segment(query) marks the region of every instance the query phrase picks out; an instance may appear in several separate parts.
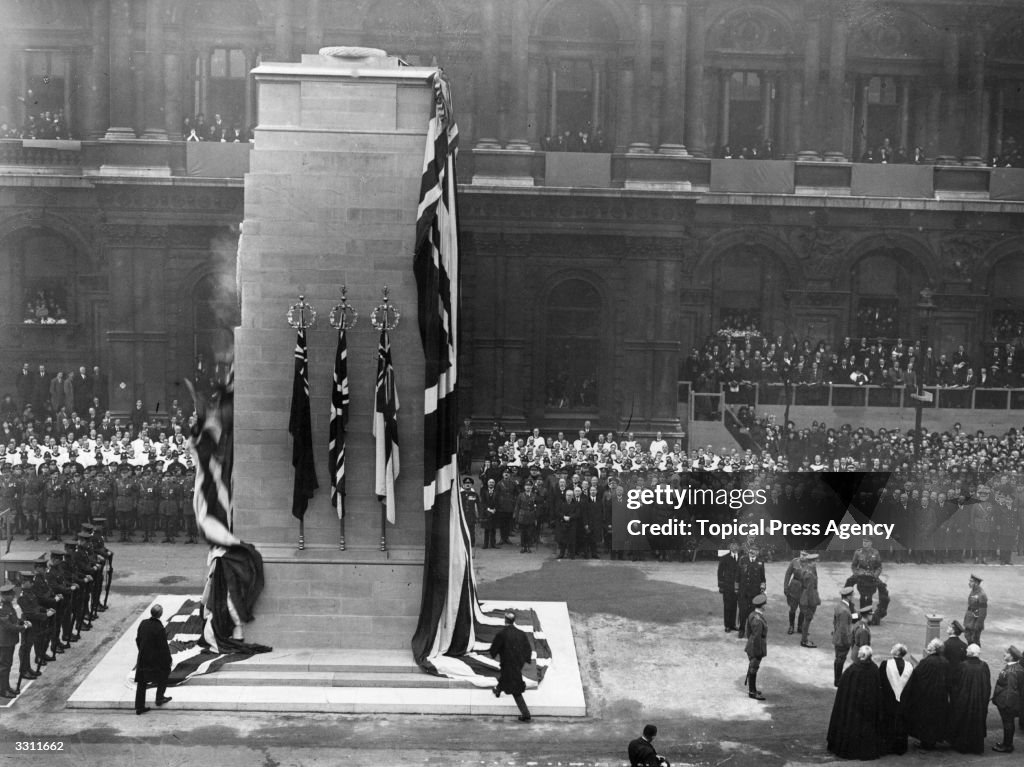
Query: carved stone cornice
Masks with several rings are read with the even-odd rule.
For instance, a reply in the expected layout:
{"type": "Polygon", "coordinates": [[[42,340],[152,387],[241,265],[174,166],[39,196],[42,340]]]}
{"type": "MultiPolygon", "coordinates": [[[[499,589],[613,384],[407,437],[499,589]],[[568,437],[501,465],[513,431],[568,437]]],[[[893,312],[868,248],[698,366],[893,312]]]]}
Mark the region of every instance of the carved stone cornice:
{"type": "Polygon", "coordinates": [[[113,185],[103,185],[97,190],[101,208],[109,210],[148,210],[154,212],[181,212],[192,211],[199,214],[222,213],[237,211],[241,215],[243,203],[243,190],[218,187],[188,187],[113,185]]]}
{"type": "Polygon", "coordinates": [[[97,234],[104,243],[114,246],[137,245],[149,247],[158,247],[167,245],[169,240],[169,227],[162,225],[128,224],[101,224],[97,229],[97,234]]]}

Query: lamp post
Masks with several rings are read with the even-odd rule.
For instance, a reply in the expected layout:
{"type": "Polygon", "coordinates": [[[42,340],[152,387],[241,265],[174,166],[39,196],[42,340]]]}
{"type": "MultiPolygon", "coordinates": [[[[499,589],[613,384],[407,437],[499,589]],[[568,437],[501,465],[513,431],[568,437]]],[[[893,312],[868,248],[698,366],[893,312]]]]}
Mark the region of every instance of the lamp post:
{"type": "MultiPolygon", "coordinates": [[[[920,292],[920,300],[916,306],[919,322],[919,330],[918,335],[922,348],[927,349],[929,337],[929,329],[930,321],[936,307],[933,301],[934,291],[929,287],[925,287],[920,292]]],[[[914,446],[915,458],[919,462],[921,457],[922,425],[923,406],[925,402],[931,402],[933,398],[932,394],[922,390],[923,381],[915,376],[917,382],[916,391],[909,393],[913,401],[915,410],[914,446]]]]}

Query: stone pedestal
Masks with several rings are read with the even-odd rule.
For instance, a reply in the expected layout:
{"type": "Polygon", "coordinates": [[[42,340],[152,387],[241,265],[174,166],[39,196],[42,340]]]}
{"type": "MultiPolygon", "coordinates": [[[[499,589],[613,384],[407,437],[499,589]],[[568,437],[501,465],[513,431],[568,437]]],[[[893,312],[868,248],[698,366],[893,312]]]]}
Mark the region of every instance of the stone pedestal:
{"type": "Polygon", "coordinates": [[[263,63],[254,72],[260,91],[258,123],[250,170],[245,179],[245,219],[237,257],[242,323],[235,336],[235,531],[264,551],[267,588],[247,637],[279,648],[366,646],[381,629],[373,623],[389,620],[387,634],[407,648],[415,624],[422,573],[424,514],[422,507],[423,356],[416,321],[416,291],[413,262],[416,214],[427,123],[432,109],[431,69],[399,66],[397,58],[371,54],[358,59],[305,55],[299,63],[263,63]],[[381,513],[374,486],[374,441],[371,435],[378,335],[368,320],[386,284],[403,320],[390,336],[400,408],[398,417],[402,472],[396,483],[397,522],[387,527],[388,552],[380,552],[381,513]],[[300,523],[291,515],[293,474],[288,428],[296,331],[287,325],[285,314],[301,293],[319,311],[319,322],[307,335],[314,450],[320,486],[305,516],[306,551],[295,551],[300,523]],[[330,500],[328,465],[329,408],[337,333],[326,322],[344,284],[360,321],[347,335],[351,407],[347,441],[346,552],[338,551],[339,521],[330,500]]]}

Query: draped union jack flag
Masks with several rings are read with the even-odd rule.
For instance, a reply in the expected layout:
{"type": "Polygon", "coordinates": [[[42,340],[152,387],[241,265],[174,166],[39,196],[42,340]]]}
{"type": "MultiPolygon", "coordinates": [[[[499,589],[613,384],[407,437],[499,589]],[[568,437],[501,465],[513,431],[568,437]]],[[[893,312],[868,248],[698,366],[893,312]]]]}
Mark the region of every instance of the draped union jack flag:
{"type": "Polygon", "coordinates": [[[347,340],[343,327],[339,332],[333,380],[329,430],[329,475],[332,479],[331,490],[331,504],[337,509],[339,518],[344,517],[346,433],[349,405],[349,385],[347,367],[347,340]]]}
{"type": "Polygon", "coordinates": [[[388,330],[382,329],[380,337],[378,351],[378,363],[373,431],[376,445],[376,493],[380,501],[385,504],[387,518],[390,523],[395,524],[395,489],[394,484],[400,469],[397,415],[399,408],[388,330]]]}

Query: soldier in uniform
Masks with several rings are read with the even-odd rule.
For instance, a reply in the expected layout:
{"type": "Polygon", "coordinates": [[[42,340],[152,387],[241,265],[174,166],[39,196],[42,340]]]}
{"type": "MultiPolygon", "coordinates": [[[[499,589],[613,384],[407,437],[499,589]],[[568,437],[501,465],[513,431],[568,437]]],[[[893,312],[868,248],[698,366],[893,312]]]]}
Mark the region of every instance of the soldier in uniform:
{"type": "Polygon", "coordinates": [[[764,593],[759,593],[751,599],[752,610],[747,617],[744,627],[744,632],[747,638],[745,650],[748,658],[748,669],[746,679],[746,683],[748,687],[748,697],[762,702],[766,698],[757,688],[757,676],[761,661],[767,654],[767,624],[764,614],[764,609],[767,599],[764,593]]]}
{"type": "Polygon", "coordinates": [[[78,638],[73,636],[72,631],[76,604],[80,588],[69,576],[69,571],[65,565],[65,555],[63,550],[55,550],[50,552],[50,567],[47,571],[46,576],[47,583],[54,589],[65,596],[64,610],[59,623],[60,638],[61,646],[65,649],[70,648],[72,642],[77,642],[78,638]]]}
{"type": "Polygon", "coordinates": [[[821,601],[818,589],[818,579],[815,562],[819,558],[817,553],[807,553],[803,558],[803,573],[802,582],[803,588],[799,600],[799,612],[798,625],[801,635],[801,647],[815,648],[816,644],[809,640],[809,626],[821,601]]]}
{"type": "Polygon", "coordinates": [[[971,591],[968,598],[968,603],[963,622],[965,638],[968,644],[980,644],[980,638],[984,627],[988,602],[986,592],[981,588],[982,579],[972,573],[969,579],[971,591]]]}
{"type": "Polygon", "coordinates": [[[859,648],[865,646],[870,646],[871,642],[871,632],[869,626],[871,619],[871,615],[875,609],[873,605],[869,605],[859,610],[856,623],[853,626],[851,634],[852,638],[852,644],[850,654],[850,661],[857,661],[859,648]]]}
{"type": "Polygon", "coordinates": [[[795,633],[796,629],[795,623],[800,602],[800,598],[803,591],[803,580],[804,560],[807,555],[807,551],[801,551],[798,557],[792,559],[784,575],[783,588],[789,610],[789,622],[787,634],[791,635],[795,633]]]}
{"type": "Polygon", "coordinates": [[[27,464],[22,489],[22,506],[28,535],[26,540],[39,541],[38,534],[40,527],[40,516],[42,508],[42,498],[45,478],[38,473],[31,464],[27,464]]]}
{"type": "MultiPolygon", "coordinates": [[[[101,565],[99,582],[106,582],[106,595],[109,596],[109,589],[112,578],[114,553],[106,545],[106,540],[103,534],[103,530],[107,519],[103,517],[98,517],[90,524],[83,525],[83,530],[90,534],[94,553],[98,555],[101,565]]],[[[104,603],[100,604],[97,596],[97,603],[94,608],[98,613],[108,610],[104,597],[104,603]]],[[[100,587],[97,587],[97,595],[99,594],[100,587]]]]}
{"type": "Polygon", "coordinates": [[[181,465],[175,462],[170,464],[163,475],[159,479],[159,506],[160,518],[165,534],[164,543],[174,543],[178,527],[178,522],[181,512],[180,506],[182,491],[181,481],[177,467],[181,465]]]}
{"type": "Polygon", "coordinates": [[[77,534],[78,544],[76,555],[87,570],[92,580],[87,587],[88,600],[87,609],[87,617],[90,622],[98,618],[98,608],[102,594],[103,582],[103,571],[106,559],[95,551],[91,532],[82,531],[77,534]]]}
{"type": "Polygon", "coordinates": [[[34,574],[30,572],[17,572],[15,585],[18,589],[17,604],[23,619],[32,625],[25,635],[19,649],[19,688],[21,678],[34,679],[41,676],[41,667],[47,663],[49,659],[38,654],[38,647],[47,630],[47,622],[55,613],[53,609],[48,610],[39,604],[30,588],[34,574]],[[36,649],[36,670],[32,669],[31,655],[36,649]]]}
{"type": "Polygon", "coordinates": [[[182,483],[182,495],[181,512],[184,519],[188,534],[188,539],[185,543],[196,544],[198,533],[194,509],[195,475],[195,466],[189,461],[186,467],[182,483]]]}
{"type": "Polygon", "coordinates": [[[46,613],[45,624],[37,634],[34,646],[37,662],[42,664],[56,660],[55,647],[51,647],[53,642],[54,631],[59,622],[59,610],[61,601],[45,581],[44,574],[34,563],[33,571],[23,573],[26,591],[32,594],[36,602],[46,613]]]}
{"type": "Polygon", "coordinates": [[[16,594],[16,587],[12,584],[8,583],[0,586],[0,697],[9,699],[17,697],[18,692],[11,687],[10,678],[15,647],[19,642],[22,633],[30,629],[30,625],[19,616],[14,606],[14,601],[16,594]]]}
{"type": "Polygon", "coordinates": [[[471,542],[471,546],[475,548],[475,529],[478,512],[479,497],[475,490],[472,477],[465,476],[462,480],[461,500],[463,511],[469,530],[471,542]]]}
{"type": "Polygon", "coordinates": [[[101,465],[92,473],[87,482],[91,516],[94,518],[114,519],[114,488],[113,479],[109,472],[101,465]]]}
{"type": "Polygon", "coordinates": [[[152,535],[154,535],[157,518],[159,501],[160,481],[155,472],[155,463],[149,462],[143,468],[143,473],[138,482],[138,500],[137,511],[138,519],[144,535],[143,542],[149,542],[152,535]]]}
{"type": "Polygon", "coordinates": [[[838,687],[848,653],[853,642],[852,629],[853,613],[851,600],[854,593],[854,586],[845,586],[840,592],[840,600],[835,607],[833,621],[832,641],[835,655],[834,660],[834,686],[838,687]]]}
{"type": "MultiPolygon", "coordinates": [[[[20,507],[20,498],[21,482],[15,475],[15,471],[8,471],[9,464],[0,457],[0,510],[9,509],[8,520],[12,525],[11,529],[15,532],[21,533],[24,524],[20,507]]],[[[20,468],[17,473],[20,474],[20,468]]]]}
{"type": "Polygon", "coordinates": [[[70,646],[61,641],[60,633],[65,619],[65,613],[68,608],[72,591],[56,583],[49,577],[46,555],[41,555],[34,564],[34,571],[33,590],[40,603],[54,608],[55,614],[52,619],[47,644],[51,655],[62,654],[70,646]],[[52,600],[52,604],[45,601],[52,600]]]}
{"type": "Polygon", "coordinates": [[[739,563],[738,595],[739,609],[739,621],[740,629],[739,638],[744,638],[747,619],[753,608],[753,599],[766,590],[766,581],[764,565],[758,558],[759,551],[756,545],[749,545],[747,556],[741,559],[739,563]]]}
{"type": "Polygon", "coordinates": [[[65,482],[65,496],[67,519],[67,529],[73,533],[79,527],[83,520],[88,518],[90,510],[89,491],[89,483],[85,480],[84,473],[80,473],[77,469],[80,465],[76,463],[69,463],[66,467],[72,467],[65,482]]]}
{"type": "Polygon", "coordinates": [[[860,608],[872,604],[874,596],[877,590],[879,601],[878,608],[875,612],[872,621],[874,625],[878,625],[886,613],[889,602],[888,588],[880,578],[882,570],[882,562],[879,552],[873,547],[871,538],[864,538],[862,547],[855,552],[851,565],[852,574],[845,584],[855,586],[860,594],[860,608]]]}
{"type": "Polygon", "coordinates": [[[45,483],[43,487],[43,498],[45,511],[46,525],[50,533],[48,541],[61,541],[63,529],[65,512],[65,495],[64,480],[53,466],[45,468],[41,466],[39,471],[46,471],[45,483]]]}
{"type": "Polygon", "coordinates": [[[131,473],[131,466],[126,462],[122,462],[119,467],[119,473],[117,478],[114,482],[115,496],[114,504],[119,529],[120,529],[120,542],[130,542],[136,514],[136,503],[138,495],[138,486],[131,473]]]}
{"type": "Polygon", "coordinates": [[[998,709],[1003,724],[1003,740],[992,747],[995,752],[1010,753],[1014,752],[1015,719],[1024,713],[1024,669],[1022,652],[1015,646],[1010,644],[1004,656],[1005,667],[1000,672],[994,685],[992,701],[998,709]]]}

